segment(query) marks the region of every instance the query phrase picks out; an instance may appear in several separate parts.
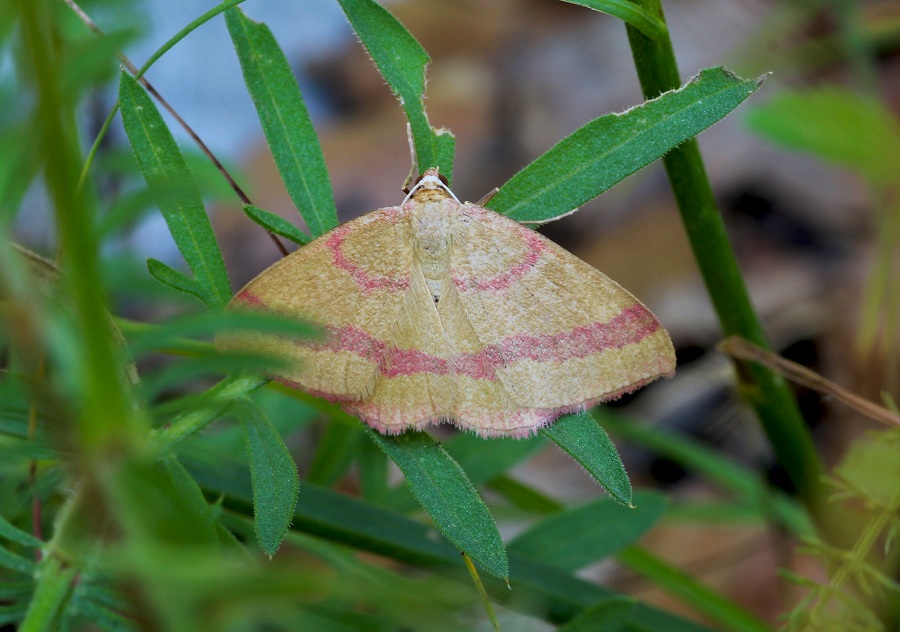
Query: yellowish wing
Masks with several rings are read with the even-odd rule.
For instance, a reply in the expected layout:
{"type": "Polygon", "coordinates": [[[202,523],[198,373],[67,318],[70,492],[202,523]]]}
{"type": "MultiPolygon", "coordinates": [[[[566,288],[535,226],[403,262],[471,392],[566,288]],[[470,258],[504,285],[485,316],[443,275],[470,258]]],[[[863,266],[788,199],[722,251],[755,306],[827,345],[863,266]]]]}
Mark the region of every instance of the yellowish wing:
{"type": "Polygon", "coordinates": [[[218,342],[223,348],[248,350],[288,358],[293,366],[277,376],[287,383],[334,401],[362,401],[371,396],[395,326],[410,287],[412,255],[402,210],[397,206],[374,211],[338,227],[268,268],[241,290],[232,301],[232,305],[270,310],[277,313],[309,320],[324,327],[328,336],[322,341],[286,343],[283,338],[261,334],[229,336],[218,342]]]}
{"type": "Polygon", "coordinates": [[[669,336],[652,313],[626,291],[604,275],[544,237],[510,219],[475,205],[465,204],[454,221],[451,260],[452,280],[460,305],[482,349],[472,361],[480,362],[485,375],[493,374],[513,404],[504,417],[489,409],[486,415],[468,411],[457,419],[457,424],[483,434],[528,434],[564,413],[617,397],[675,370],[674,352],[669,336]]]}

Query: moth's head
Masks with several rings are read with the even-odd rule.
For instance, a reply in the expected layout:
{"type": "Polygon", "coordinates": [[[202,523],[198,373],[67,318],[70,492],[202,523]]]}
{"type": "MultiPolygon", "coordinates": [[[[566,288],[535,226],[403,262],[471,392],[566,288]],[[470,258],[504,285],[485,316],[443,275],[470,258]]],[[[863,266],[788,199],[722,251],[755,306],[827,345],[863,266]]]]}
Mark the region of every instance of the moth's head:
{"type": "Polygon", "coordinates": [[[446,184],[446,179],[438,173],[438,167],[432,167],[427,170],[418,180],[407,196],[404,202],[411,198],[417,202],[421,203],[432,202],[438,202],[444,199],[449,198],[459,201],[446,184]]]}

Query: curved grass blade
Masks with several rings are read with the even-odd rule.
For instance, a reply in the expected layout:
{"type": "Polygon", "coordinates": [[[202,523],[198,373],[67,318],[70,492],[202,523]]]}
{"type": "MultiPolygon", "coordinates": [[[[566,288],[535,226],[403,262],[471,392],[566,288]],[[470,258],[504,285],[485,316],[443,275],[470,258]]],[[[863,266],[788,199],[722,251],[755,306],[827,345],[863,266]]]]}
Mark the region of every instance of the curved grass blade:
{"type": "Polygon", "coordinates": [[[702,584],[686,573],[666,563],[650,553],[636,546],[630,546],[617,555],[619,561],[650,580],[656,585],[674,595],[700,612],[715,620],[729,630],[736,632],[769,632],[771,628],[742,607],[702,584]]]}
{"type": "Polygon", "coordinates": [[[322,151],[298,85],[288,62],[268,27],[250,19],[237,7],[226,11],[226,23],[239,59],[246,84],[254,103],[268,143],[288,193],[309,227],[312,234],[317,237],[338,225],[337,213],[322,151]]]}
{"type": "Polygon", "coordinates": [[[612,597],[600,601],[587,608],[575,618],[559,628],[557,632],[619,632],[632,629],[628,624],[632,621],[634,611],[637,604],[635,599],[623,597],[612,597]]]}
{"type": "Polygon", "coordinates": [[[29,559],[13,553],[9,551],[4,547],[0,545],[0,567],[30,575],[35,571],[35,562],[29,559]]]}
{"type": "Polygon", "coordinates": [[[41,548],[44,543],[39,539],[33,535],[14,526],[0,515],[0,537],[30,548],[41,548]]]}
{"type": "Polygon", "coordinates": [[[199,397],[194,407],[184,411],[164,427],[154,431],[154,442],[158,450],[163,453],[200,430],[213,421],[219,418],[232,404],[233,400],[243,397],[270,381],[258,374],[241,374],[228,377],[199,397]]]}
{"type": "Polygon", "coordinates": [[[137,77],[141,76],[161,57],[185,37],[209,20],[232,7],[242,3],[246,0],[226,0],[193,20],[168,40],[148,58],[146,62],[140,67],[137,77]]]}
{"type": "Polygon", "coordinates": [[[293,224],[278,215],[249,204],[244,204],[243,209],[244,213],[254,222],[270,232],[285,238],[301,246],[310,242],[312,238],[304,233],[293,224]]]}
{"type": "Polygon", "coordinates": [[[299,491],[299,476],[295,462],[280,436],[259,407],[246,399],[237,408],[244,436],[253,487],[254,527],[259,544],[265,553],[271,557],[275,554],[291,523],[299,491]]]}
{"type": "Polygon", "coordinates": [[[336,483],[341,477],[345,475],[359,451],[359,446],[363,438],[363,432],[358,425],[345,424],[332,419],[319,442],[315,453],[310,463],[306,479],[312,484],[328,487],[336,483]]]}
{"type": "Polygon", "coordinates": [[[635,508],[627,508],[609,498],[604,498],[576,507],[568,508],[544,518],[519,535],[509,543],[508,550],[567,570],[577,570],[609,556],[636,541],[653,526],[664,513],[666,505],[665,496],[653,493],[637,493],[635,497],[635,508]]]}
{"type": "Polygon", "coordinates": [[[508,563],[501,536],[485,504],[460,467],[437,442],[423,432],[409,432],[396,436],[385,436],[367,428],[368,434],[383,451],[394,461],[404,474],[411,491],[447,539],[491,574],[500,578],[507,578],[509,574],[508,563]]]}
{"type": "Polygon", "coordinates": [[[412,133],[418,166],[420,174],[430,167],[438,167],[442,175],[451,181],[455,148],[453,136],[447,130],[433,128],[428,121],[423,100],[425,85],[425,67],[430,61],[429,56],[417,41],[389,11],[373,0],[338,0],[355,31],[406,112],[412,133]]]}
{"type": "Polygon", "coordinates": [[[645,424],[627,418],[609,409],[599,407],[593,412],[597,419],[620,439],[636,442],[657,453],[667,457],[726,489],[730,489],[739,498],[758,508],[760,514],[785,526],[798,535],[810,535],[815,532],[808,514],[803,511],[795,501],[770,489],[758,473],[736,462],[724,457],[718,452],[686,437],[660,427],[649,427],[645,424]]]}
{"type": "Polygon", "coordinates": [[[221,308],[231,299],[231,290],[223,259],[192,175],[175,141],[149,96],[130,74],[121,72],[119,95],[124,126],[142,172],[181,253],[187,262],[201,291],[204,302],[211,308],[221,308]]]}
{"type": "MultiPolygon", "coordinates": [[[[430,569],[463,569],[464,563],[457,549],[445,540],[433,538],[427,526],[366,502],[314,486],[304,486],[304,500],[295,513],[292,529],[380,555],[430,569]]],[[[568,620],[600,600],[612,597],[616,593],[550,565],[534,561],[511,552],[510,589],[503,581],[486,578],[485,586],[492,598],[502,603],[509,602],[511,607],[559,622],[568,620]]],[[[222,467],[230,457],[219,455],[203,455],[193,452],[188,463],[189,470],[213,497],[225,494],[224,506],[247,515],[250,510],[245,472],[222,467]]],[[[638,602],[633,615],[635,629],[674,632],[712,632],[708,628],[638,602]]]]}
{"type": "Polygon", "coordinates": [[[127,323],[124,329],[128,335],[130,352],[133,357],[139,357],[151,351],[176,348],[189,349],[197,354],[211,352],[212,346],[200,347],[204,343],[194,338],[239,334],[243,332],[262,332],[285,337],[294,340],[315,338],[321,336],[321,329],[313,324],[290,317],[267,312],[229,310],[222,313],[200,313],[172,319],[159,325],[151,325],[127,323]]]}
{"type": "Polygon", "coordinates": [[[194,279],[158,260],[151,257],[147,259],[147,268],[150,275],[160,283],[178,291],[199,298],[202,302],[204,299],[204,293],[203,289],[198,282],[194,279]]]}
{"type": "Polygon", "coordinates": [[[740,78],[723,68],[711,68],[703,71],[683,86],[621,113],[608,114],[595,119],[560,142],[509,180],[486,205],[490,208],[525,223],[546,223],[568,213],[583,203],[599,195],[626,177],[666,154],[670,150],[708,127],[733,110],[760,86],[762,80],[748,80],[740,78]]]}
{"type": "Polygon", "coordinates": [[[657,17],[629,0],[562,0],[570,3],[575,4],[614,16],[634,27],[653,40],[660,40],[667,36],[668,29],[665,23],[657,17]]]}
{"type": "Polygon", "coordinates": [[[631,506],[632,492],[630,481],[613,443],[603,428],[586,411],[563,416],[551,426],[541,430],[541,434],[552,440],[579,463],[608,491],[613,498],[624,505],[631,506]]]}

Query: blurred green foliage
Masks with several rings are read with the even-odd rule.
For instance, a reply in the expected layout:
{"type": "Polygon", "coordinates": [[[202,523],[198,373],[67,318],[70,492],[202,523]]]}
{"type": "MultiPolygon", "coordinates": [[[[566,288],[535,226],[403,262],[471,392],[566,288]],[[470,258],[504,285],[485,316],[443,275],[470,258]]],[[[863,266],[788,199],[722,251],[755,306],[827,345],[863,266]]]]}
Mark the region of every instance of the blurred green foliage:
{"type": "MultiPolygon", "coordinates": [[[[223,313],[231,288],[203,200],[228,194],[198,152],[179,148],[146,90],[126,71],[118,79],[123,123],[134,154],[84,148],[89,141],[78,112],[94,91],[109,87],[119,69],[118,50],[137,36],[142,18],[126,3],[107,0],[86,5],[106,17],[104,35],[92,33],[68,6],[51,0],[8,0],[0,5],[0,55],[14,63],[0,81],[0,346],[0,622],[27,630],[109,630],[469,630],[486,618],[459,554],[461,549],[489,574],[484,584],[504,623],[548,622],[566,629],[698,631],[702,625],[620,596],[581,578],[576,571],[614,555],[728,630],[765,630],[759,619],[636,545],[636,541],[670,512],[661,495],[633,492],[614,446],[591,414],[570,415],[533,439],[486,441],[462,434],[442,445],[423,432],[384,438],[328,403],[271,384],[259,374],[270,358],[218,354],[211,343],[216,334],[253,329],[295,338],[318,335],[309,325],[269,317],[223,313]],[[570,455],[613,496],[571,508],[516,478],[512,470],[552,442],[570,455]],[[115,242],[140,215],[161,211],[190,274],[156,260],[140,266],[115,242]],[[48,217],[52,262],[11,244],[15,228],[37,206],[48,217]],[[527,517],[533,524],[505,547],[492,515],[500,511],[527,517]],[[138,297],[153,323],[121,317],[119,306],[138,297]],[[292,454],[310,453],[301,481],[292,454]],[[397,464],[409,485],[393,483],[389,463],[397,464]],[[346,493],[355,466],[357,495],[346,493]],[[319,433],[316,446],[297,445],[319,433]]],[[[592,120],[504,186],[493,202],[528,220],[546,221],[560,214],[539,198],[549,190],[575,204],[597,195],[730,112],[759,86],[721,69],[709,69],[684,86],[622,114],[592,120]],[[589,147],[612,144],[616,152],[601,165],[589,147]]],[[[227,10],[228,27],[281,175],[314,238],[335,224],[333,196],[316,137],[282,54],[267,28],[248,19],[228,0],[201,16],[161,48],[161,55],[195,27],[227,10]]],[[[374,0],[339,0],[349,20],[408,115],[420,166],[439,164],[451,176],[453,136],[428,124],[423,101],[426,53],[398,21],[374,0]]],[[[764,486],[756,474],[687,440],[631,429],[606,410],[601,417],[630,440],[667,454],[719,485],[734,499],[704,514],[773,522],[801,535],[814,529],[800,505],[764,486]]],[[[842,489],[876,505],[875,515],[896,516],[896,489],[869,484],[874,461],[890,464],[892,443],[859,445],[836,476],[842,489]]],[[[872,161],[847,138],[822,140],[784,122],[798,106],[788,101],[762,125],[788,141],[864,166],[876,186],[887,180],[883,168],[896,154],[872,161]]],[[[653,3],[594,0],[579,3],[624,19],[647,46],[671,47],[662,14],[653,3]]],[[[835,93],[818,97],[824,116],[848,116],[872,126],[874,137],[896,135],[896,127],[872,106],[835,93]]],[[[303,243],[306,235],[248,204],[248,213],[263,226],[303,243]]],[[[890,517],[865,531],[896,533],[896,519],[890,517]]],[[[875,571],[880,596],[897,589],[875,571]]]]}

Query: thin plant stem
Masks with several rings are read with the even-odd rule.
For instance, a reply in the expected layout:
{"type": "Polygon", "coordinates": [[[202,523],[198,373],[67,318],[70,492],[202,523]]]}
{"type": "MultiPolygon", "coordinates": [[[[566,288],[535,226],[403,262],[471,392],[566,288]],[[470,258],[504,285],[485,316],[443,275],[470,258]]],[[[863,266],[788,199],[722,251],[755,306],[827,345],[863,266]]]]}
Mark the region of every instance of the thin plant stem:
{"type": "MultiPolygon", "coordinates": [[[[245,0],[227,0],[216,7],[197,18],[171,38],[145,62],[139,70],[130,59],[121,52],[117,52],[118,57],[124,66],[169,113],[188,134],[195,143],[223,176],[243,204],[252,206],[252,201],[211,150],[193,129],[163,97],[143,75],[155,61],[196,28],[220,13],[244,1],[245,0]]],[[[120,105],[117,101],[104,122],[88,154],[78,182],[78,189],[82,188],[100,145],[120,105]]],[[[106,36],[99,27],[74,0],[64,0],[88,28],[98,36],[106,36]]],[[[267,232],[282,256],[287,256],[288,252],[284,245],[275,234],[267,232]]]]}
{"type": "Polygon", "coordinates": [[[478,591],[489,619],[495,632],[502,632],[493,609],[490,599],[471,558],[465,552],[460,552],[468,571],[478,591]]]}
{"type": "Polygon", "coordinates": [[[900,427],[900,416],[859,396],[805,367],[747,341],[738,336],[732,336],[719,343],[719,349],[735,359],[760,363],[792,381],[839,401],[871,419],[892,427],[900,427]]]}
{"type": "MultiPolygon", "coordinates": [[[[766,337],[751,303],[736,258],[714,198],[696,140],[692,139],[669,152],[663,160],[688,238],[725,336],[736,334],[764,348],[768,348],[766,337]]],[[[820,481],[823,467],[795,400],[785,381],[766,367],[754,364],[739,367],[740,385],[745,397],[755,410],[776,455],[807,508],[815,515],[820,513],[823,499],[820,481]]],[[[626,26],[638,75],[645,98],[654,98],[667,91],[676,89],[681,83],[671,39],[651,40],[633,27],[626,26]]],[[[665,20],[660,0],[631,0],[665,20]]]]}

